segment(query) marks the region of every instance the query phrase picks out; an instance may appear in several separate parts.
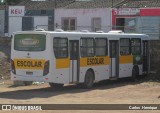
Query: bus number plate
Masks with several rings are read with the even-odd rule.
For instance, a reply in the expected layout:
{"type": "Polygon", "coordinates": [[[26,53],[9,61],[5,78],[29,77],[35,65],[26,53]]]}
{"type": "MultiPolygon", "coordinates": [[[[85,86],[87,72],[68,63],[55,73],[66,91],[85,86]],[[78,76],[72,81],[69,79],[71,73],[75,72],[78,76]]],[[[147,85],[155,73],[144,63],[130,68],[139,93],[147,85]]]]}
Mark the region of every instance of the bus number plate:
{"type": "Polygon", "coordinates": [[[33,72],[26,72],[26,75],[33,75],[33,72]]]}

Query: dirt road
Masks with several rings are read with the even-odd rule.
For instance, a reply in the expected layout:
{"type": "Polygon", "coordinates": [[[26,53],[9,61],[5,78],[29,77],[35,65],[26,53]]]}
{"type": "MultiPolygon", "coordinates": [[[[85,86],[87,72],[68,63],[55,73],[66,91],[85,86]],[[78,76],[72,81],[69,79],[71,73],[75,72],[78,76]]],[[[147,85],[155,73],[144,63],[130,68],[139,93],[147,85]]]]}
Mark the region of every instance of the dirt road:
{"type": "Polygon", "coordinates": [[[129,82],[124,79],[123,80],[108,82],[110,81],[105,81],[105,83],[96,83],[92,89],[83,89],[77,85],[67,85],[63,88],[58,90],[51,89],[48,85],[49,84],[42,84],[27,86],[23,86],[15,87],[10,84],[10,82],[5,82],[4,85],[0,85],[0,104],[160,104],[160,83],[152,82],[134,82],[136,83],[129,82]]]}

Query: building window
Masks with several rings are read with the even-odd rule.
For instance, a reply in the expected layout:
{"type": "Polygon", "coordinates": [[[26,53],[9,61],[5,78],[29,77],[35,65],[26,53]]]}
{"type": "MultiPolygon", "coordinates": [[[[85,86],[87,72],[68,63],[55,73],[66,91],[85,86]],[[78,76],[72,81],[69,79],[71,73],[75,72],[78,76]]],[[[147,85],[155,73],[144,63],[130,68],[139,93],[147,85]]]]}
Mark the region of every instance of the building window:
{"type": "Polygon", "coordinates": [[[130,39],[125,38],[121,38],[123,39],[120,39],[120,55],[129,55],[131,53],[130,50],[130,39]]]}
{"type": "Polygon", "coordinates": [[[95,41],[96,49],[95,47],[95,52],[96,56],[106,56],[108,52],[107,51],[107,39],[100,38],[96,38],[95,41]]]}
{"type": "Polygon", "coordinates": [[[76,30],[76,18],[62,18],[62,29],[66,31],[67,30],[76,30]]]}
{"type": "Polygon", "coordinates": [[[98,31],[102,30],[101,29],[101,18],[92,18],[92,30],[93,32],[98,31]]]}
{"type": "Polygon", "coordinates": [[[53,45],[54,53],[56,58],[67,58],[68,56],[68,39],[66,38],[57,37],[53,39],[53,45]]]}
{"type": "Polygon", "coordinates": [[[158,16],[143,16],[145,17],[139,16],[141,17],[137,17],[137,22],[136,26],[137,24],[137,29],[136,29],[138,33],[139,33],[150,35],[148,36],[152,39],[160,39],[160,26],[159,28],[160,24],[160,17],[158,16]]]}
{"type": "Polygon", "coordinates": [[[22,31],[33,30],[34,28],[34,18],[32,17],[22,17],[22,31]]]}
{"type": "Polygon", "coordinates": [[[46,14],[46,10],[41,10],[41,14],[46,14]]]}
{"type": "Polygon", "coordinates": [[[81,47],[81,56],[84,57],[93,57],[94,55],[94,39],[92,38],[81,38],[81,45],[80,43],[81,47]]]}

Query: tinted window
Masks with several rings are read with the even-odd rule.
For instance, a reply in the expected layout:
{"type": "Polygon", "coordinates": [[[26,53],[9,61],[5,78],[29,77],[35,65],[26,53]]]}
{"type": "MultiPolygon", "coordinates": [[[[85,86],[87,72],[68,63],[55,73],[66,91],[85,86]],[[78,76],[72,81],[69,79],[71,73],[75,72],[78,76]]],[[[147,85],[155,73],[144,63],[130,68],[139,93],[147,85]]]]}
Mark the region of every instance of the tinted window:
{"type": "Polygon", "coordinates": [[[53,39],[53,43],[54,53],[56,58],[64,58],[68,57],[68,39],[67,38],[63,38],[57,37],[53,39]]]}
{"type": "Polygon", "coordinates": [[[81,38],[81,56],[84,57],[90,57],[94,56],[94,39],[92,38],[81,38]]]}
{"type": "Polygon", "coordinates": [[[41,34],[18,34],[14,36],[14,49],[18,51],[44,51],[46,47],[46,36],[41,34]]]}
{"type": "Polygon", "coordinates": [[[107,54],[107,40],[102,38],[98,39],[97,37],[95,40],[96,47],[95,48],[95,52],[96,56],[106,56],[107,54]]]}
{"type": "Polygon", "coordinates": [[[141,39],[139,39],[133,38],[135,39],[131,39],[131,44],[132,50],[131,48],[132,51],[133,56],[134,55],[141,54],[141,39]]]}
{"type": "Polygon", "coordinates": [[[123,39],[120,39],[120,55],[129,55],[130,53],[130,39],[125,38],[121,38],[123,39]]]}

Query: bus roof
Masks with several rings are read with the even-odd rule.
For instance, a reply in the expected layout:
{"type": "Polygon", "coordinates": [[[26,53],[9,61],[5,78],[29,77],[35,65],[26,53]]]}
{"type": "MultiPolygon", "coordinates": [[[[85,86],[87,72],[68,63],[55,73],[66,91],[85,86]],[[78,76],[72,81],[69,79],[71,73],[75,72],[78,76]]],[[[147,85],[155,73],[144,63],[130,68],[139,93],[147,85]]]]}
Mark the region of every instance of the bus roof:
{"type": "Polygon", "coordinates": [[[143,37],[146,41],[148,39],[149,41],[149,36],[145,34],[128,33],[119,32],[121,33],[114,32],[110,32],[106,33],[101,31],[97,32],[90,32],[86,30],[80,31],[65,31],[59,30],[51,31],[40,30],[36,31],[18,31],[13,33],[13,35],[18,34],[44,34],[48,35],[46,34],[55,35],[62,35],[62,37],[68,35],[68,36],[75,35],[81,35],[83,37],[88,37],[90,36],[99,38],[97,37],[104,37],[119,38],[142,38],[143,40],[143,37]],[[114,37],[115,36],[117,37],[114,37]]]}

